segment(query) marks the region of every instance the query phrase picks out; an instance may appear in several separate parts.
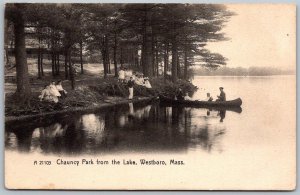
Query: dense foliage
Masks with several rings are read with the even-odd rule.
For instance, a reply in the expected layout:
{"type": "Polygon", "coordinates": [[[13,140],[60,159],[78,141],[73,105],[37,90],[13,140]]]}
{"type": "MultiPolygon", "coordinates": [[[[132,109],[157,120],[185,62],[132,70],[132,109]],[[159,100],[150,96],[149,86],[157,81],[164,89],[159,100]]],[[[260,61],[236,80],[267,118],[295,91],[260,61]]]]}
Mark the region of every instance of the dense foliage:
{"type": "Polygon", "coordinates": [[[116,77],[119,66],[131,66],[143,72],[145,76],[154,77],[163,73],[167,79],[170,75],[172,81],[176,82],[178,78],[187,79],[189,67],[201,61],[204,66],[214,68],[225,65],[226,58],[219,54],[213,53],[203,48],[209,41],[216,41],[227,40],[221,30],[225,23],[233,13],[227,10],[224,5],[215,4],[89,4],[6,4],[6,35],[11,31],[14,36],[7,36],[6,45],[13,42],[16,61],[17,75],[17,94],[21,97],[28,97],[30,93],[26,56],[27,43],[24,39],[29,37],[37,41],[35,50],[38,55],[38,77],[42,79],[44,75],[43,66],[43,53],[50,53],[52,57],[52,76],[55,77],[63,72],[66,79],[70,79],[74,89],[74,63],[80,62],[82,75],[84,73],[83,60],[83,53],[91,57],[95,52],[100,54],[104,70],[104,78],[111,73],[111,63],[114,64],[114,73],[116,77]],[[64,68],[60,67],[63,59],[64,68]]]}

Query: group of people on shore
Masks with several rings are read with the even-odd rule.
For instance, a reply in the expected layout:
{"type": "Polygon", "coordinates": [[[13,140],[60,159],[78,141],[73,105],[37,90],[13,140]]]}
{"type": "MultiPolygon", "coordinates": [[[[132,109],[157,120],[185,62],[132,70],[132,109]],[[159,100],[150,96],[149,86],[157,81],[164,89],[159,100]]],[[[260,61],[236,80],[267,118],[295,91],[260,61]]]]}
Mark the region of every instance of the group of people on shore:
{"type": "MultiPolygon", "coordinates": [[[[184,96],[183,92],[181,88],[179,88],[177,93],[174,99],[177,100],[181,100],[179,101],[186,100],[192,100],[192,99],[189,95],[187,91],[184,96]]],[[[222,87],[219,88],[220,92],[220,93],[219,97],[218,95],[216,101],[226,101],[226,95],[224,91],[224,88],[222,87]]],[[[207,96],[205,100],[202,101],[209,101],[209,102],[213,101],[213,97],[209,94],[211,93],[207,93],[207,96]]]]}
{"type": "Polygon", "coordinates": [[[141,73],[138,73],[131,70],[129,70],[126,68],[120,68],[118,75],[119,76],[118,81],[123,83],[127,83],[131,80],[133,80],[135,84],[142,86],[145,86],[147,88],[152,88],[151,83],[150,85],[149,78],[147,77],[143,77],[145,76],[141,73]]]}
{"type": "Polygon", "coordinates": [[[62,81],[56,81],[58,82],[53,81],[48,85],[46,85],[39,96],[40,101],[45,101],[57,103],[59,102],[59,99],[66,97],[67,93],[67,91],[63,89],[62,85],[62,81]]]}
{"type": "Polygon", "coordinates": [[[129,95],[128,99],[131,100],[133,99],[133,88],[135,84],[138,85],[146,87],[147,89],[151,89],[152,87],[151,83],[150,82],[148,77],[144,77],[144,75],[140,73],[137,73],[127,69],[128,68],[120,68],[120,70],[118,74],[118,81],[122,83],[127,83],[128,89],[129,91],[129,95]]]}

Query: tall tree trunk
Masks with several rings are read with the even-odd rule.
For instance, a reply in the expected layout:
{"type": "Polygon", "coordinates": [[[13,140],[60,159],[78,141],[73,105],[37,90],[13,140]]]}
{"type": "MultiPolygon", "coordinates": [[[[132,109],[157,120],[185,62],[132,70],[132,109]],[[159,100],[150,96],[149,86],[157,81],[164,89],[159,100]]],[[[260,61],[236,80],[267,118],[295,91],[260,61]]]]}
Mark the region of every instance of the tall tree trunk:
{"type": "Polygon", "coordinates": [[[177,55],[177,77],[180,78],[181,78],[181,73],[180,60],[178,52],[177,55]]]}
{"type": "Polygon", "coordinates": [[[126,50],[126,54],[127,58],[126,61],[128,68],[130,66],[131,67],[130,61],[130,57],[129,53],[130,55],[130,51],[127,44],[126,50]]]}
{"type": "Polygon", "coordinates": [[[110,55],[109,48],[106,49],[108,49],[106,55],[107,64],[108,68],[108,73],[111,74],[111,70],[110,59],[110,55]]]}
{"type": "MultiPolygon", "coordinates": [[[[153,73],[152,68],[153,64],[152,63],[152,28],[150,24],[151,24],[151,17],[147,10],[146,12],[145,10],[144,23],[144,38],[143,36],[144,41],[143,43],[144,49],[142,53],[143,57],[143,72],[145,76],[151,76],[154,75],[150,73],[153,73]]],[[[147,6],[146,4],[145,6],[147,6]]]]}
{"type": "Polygon", "coordinates": [[[184,79],[187,80],[188,80],[188,65],[187,54],[187,50],[185,47],[184,56],[184,79]]]}
{"type": "Polygon", "coordinates": [[[108,37],[109,36],[105,35],[104,36],[102,39],[102,47],[103,45],[101,53],[102,53],[103,68],[104,70],[104,78],[107,78],[107,75],[109,72],[108,73],[109,69],[108,71],[109,65],[109,57],[108,42],[108,37]]]}
{"type": "MultiPolygon", "coordinates": [[[[38,51],[38,61],[37,65],[38,69],[38,79],[41,79],[41,67],[40,62],[41,58],[40,55],[40,51],[38,51]]],[[[39,50],[40,50],[40,49],[39,48],[39,50]]]]}
{"type": "Polygon", "coordinates": [[[159,66],[158,51],[158,42],[156,39],[156,45],[155,56],[156,62],[155,60],[156,64],[155,62],[156,70],[156,76],[159,76],[159,66]]]}
{"type": "Polygon", "coordinates": [[[165,43],[165,47],[164,60],[164,78],[166,79],[167,78],[167,74],[169,61],[169,52],[168,43],[165,43]]]}
{"type": "Polygon", "coordinates": [[[120,60],[121,68],[124,68],[124,64],[123,66],[124,63],[123,58],[123,47],[121,44],[120,51],[120,60]]]}
{"type": "Polygon", "coordinates": [[[54,78],[55,74],[55,58],[54,51],[53,50],[51,56],[52,56],[51,60],[52,68],[52,75],[54,78]]]}
{"type": "Polygon", "coordinates": [[[68,79],[69,74],[68,67],[68,51],[69,50],[65,49],[65,79],[68,79]]]}
{"type": "Polygon", "coordinates": [[[155,68],[156,61],[155,56],[155,38],[152,31],[151,32],[151,52],[152,50],[151,55],[152,61],[151,65],[150,74],[149,76],[154,76],[156,71],[155,68]]]}
{"type": "Polygon", "coordinates": [[[5,19],[4,30],[5,30],[4,35],[5,36],[4,39],[5,53],[4,52],[5,63],[6,61],[5,65],[8,66],[10,62],[9,59],[8,44],[8,39],[9,41],[8,34],[8,21],[9,20],[5,19]]]}
{"type": "Polygon", "coordinates": [[[103,43],[102,45],[104,46],[103,57],[104,73],[104,78],[107,78],[107,73],[109,73],[109,55],[108,40],[107,28],[108,22],[106,17],[105,19],[105,32],[106,32],[103,38],[103,43]]]}
{"type": "Polygon", "coordinates": [[[38,40],[39,44],[38,51],[38,79],[42,78],[41,77],[41,49],[40,44],[41,40],[39,32],[38,33],[38,37],[39,35],[38,40]]]}
{"type": "Polygon", "coordinates": [[[141,64],[143,74],[145,75],[146,70],[145,65],[145,56],[144,58],[145,54],[145,46],[146,40],[145,36],[146,38],[145,29],[143,34],[142,41],[141,53],[141,57],[140,66],[141,64]]]}
{"type": "Polygon", "coordinates": [[[41,51],[41,57],[40,55],[41,59],[40,63],[41,69],[41,75],[44,76],[43,63],[43,51],[41,51]]]}
{"type": "Polygon", "coordinates": [[[139,57],[138,52],[139,50],[138,45],[135,45],[135,51],[134,55],[135,61],[136,64],[135,64],[138,68],[139,64],[139,57]]]}
{"type": "Polygon", "coordinates": [[[106,56],[106,52],[105,48],[102,48],[101,52],[103,64],[104,78],[107,78],[107,71],[106,56]]]}
{"type": "Polygon", "coordinates": [[[81,39],[80,44],[80,58],[81,70],[81,74],[84,74],[83,65],[83,43],[81,39]]]}
{"type": "Polygon", "coordinates": [[[178,57],[177,59],[178,54],[176,40],[173,40],[172,45],[172,81],[175,82],[177,81],[177,61],[178,57]]]}
{"type": "Polygon", "coordinates": [[[75,75],[74,75],[75,73],[73,65],[71,59],[71,49],[68,53],[68,58],[69,68],[69,72],[71,84],[72,90],[76,89],[75,88],[75,75]]]}
{"type": "Polygon", "coordinates": [[[113,53],[114,67],[115,77],[118,77],[118,73],[117,62],[117,34],[115,31],[114,36],[114,45],[113,50],[114,48],[113,53]]]}
{"type": "Polygon", "coordinates": [[[4,65],[9,65],[10,64],[10,60],[8,48],[7,46],[5,49],[5,58],[6,64],[4,65]]]}
{"type": "Polygon", "coordinates": [[[55,51],[54,55],[54,59],[55,71],[55,75],[58,75],[58,69],[57,58],[57,54],[55,51]]]}
{"type": "Polygon", "coordinates": [[[178,69],[177,67],[178,63],[177,61],[178,59],[178,53],[177,42],[176,29],[176,25],[175,21],[173,21],[172,38],[172,81],[175,82],[177,81],[178,77],[178,71],[177,73],[178,69]]]}
{"type": "Polygon", "coordinates": [[[31,90],[29,80],[27,61],[25,42],[24,22],[23,13],[23,6],[21,5],[16,4],[17,9],[16,10],[16,17],[14,21],[13,20],[14,25],[15,47],[15,55],[16,67],[17,87],[16,94],[18,98],[19,98],[23,101],[27,101],[30,97],[31,93],[31,90]]]}
{"type": "Polygon", "coordinates": [[[55,55],[54,40],[54,31],[55,30],[51,29],[51,48],[52,52],[51,53],[52,67],[52,75],[54,78],[55,74],[55,67],[56,69],[55,64],[55,55]]]}
{"type": "Polygon", "coordinates": [[[57,75],[61,74],[60,73],[60,68],[59,57],[59,53],[58,51],[56,55],[57,59],[57,65],[56,63],[57,67],[57,75]]]}

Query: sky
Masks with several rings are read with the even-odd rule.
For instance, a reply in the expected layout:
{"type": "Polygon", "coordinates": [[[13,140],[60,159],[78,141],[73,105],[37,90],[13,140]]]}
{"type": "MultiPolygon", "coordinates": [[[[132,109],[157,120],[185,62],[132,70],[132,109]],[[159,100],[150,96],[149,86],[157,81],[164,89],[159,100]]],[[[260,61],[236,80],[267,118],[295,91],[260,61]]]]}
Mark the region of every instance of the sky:
{"type": "Polygon", "coordinates": [[[222,32],[224,32],[230,40],[228,41],[210,43],[205,47],[214,52],[219,53],[228,58],[227,67],[245,67],[256,66],[263,67],[263,66],[296,70],[296,6],[291,4],[227,4],[227,8],[237,14],[237,15],[231,17],[230,21],[226,23],[226,27],[223,28],[222,32]]]}

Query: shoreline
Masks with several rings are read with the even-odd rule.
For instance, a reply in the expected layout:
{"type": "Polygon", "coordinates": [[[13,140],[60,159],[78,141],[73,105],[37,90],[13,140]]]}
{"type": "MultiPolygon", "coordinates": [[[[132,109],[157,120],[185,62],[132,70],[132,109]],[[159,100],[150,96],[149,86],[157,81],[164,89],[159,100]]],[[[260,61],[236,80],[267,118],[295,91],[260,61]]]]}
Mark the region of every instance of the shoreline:
{"type": "Polygon", "coordinates": [[[138,98],[132,100],[124,99],[120,101],[115,101],[109,102],[107,101],[102,103],[98,105],[89,106],[85,107],[73,107],[61,110],[46,112],[34,114],[17,116],[5,116],[5,120],[4,121],[5,123],[10,122],[20,121],[38,117],[43,117],[57,114],[70,113],[84,111],[91,111],[100,109],[113,106],[126,104],[131,103],[138,103],[150,101],[155,99],[155,97],[136,97],[138,98]]]}

